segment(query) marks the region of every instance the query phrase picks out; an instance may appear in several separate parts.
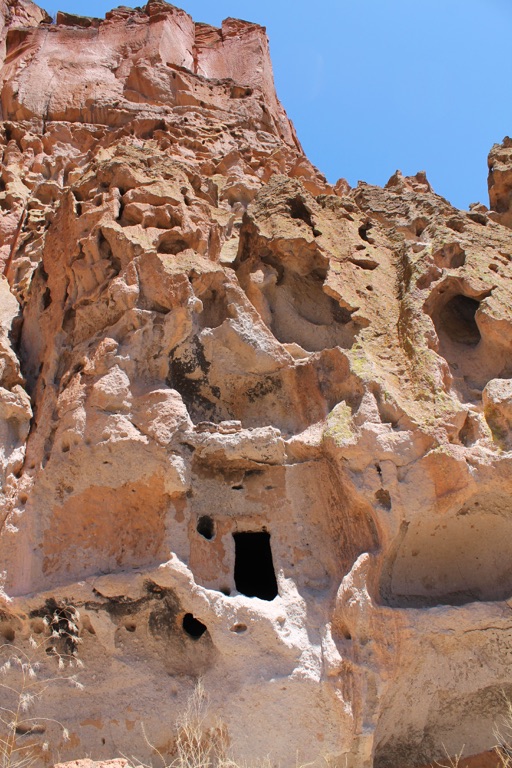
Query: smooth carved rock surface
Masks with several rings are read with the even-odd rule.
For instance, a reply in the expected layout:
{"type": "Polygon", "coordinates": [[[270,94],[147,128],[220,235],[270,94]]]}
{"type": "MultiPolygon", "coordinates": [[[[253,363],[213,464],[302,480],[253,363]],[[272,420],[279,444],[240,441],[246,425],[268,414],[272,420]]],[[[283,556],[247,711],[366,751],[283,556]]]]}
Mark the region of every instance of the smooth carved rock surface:
{"type": "Polygon", "coordinates": [[[366,184],[330,186],[305,156],[275,94],[265,29],[228,18],[219,29],[196,23],[180,9],[152,0],[142,9],[116,8],[103,21],[59,13],[56,25],[27,0],[3,2],[0,266],[0,475],[2,591],[0,634],[9,642],[25,645],[31,632],[44,633],[43,616],[80,614],[72,648],[82,661],[86,692],[47,691],[44,714],[65,723],[73,737],[66,744],[47,726],[61,760],[106,760],[121,754],[150,760],[147,740],[172,760],[176,722],[200,676],[209,695],[212,724],[220,718],[234,753],[243,758],[269,755],[284,767],[325,758],[340,766],[390,768],[424,764],[448,752],[482,753],[493,746],[493,721],[511,690],[512,599],[512,263],[510,139],[491,150],[491,211],[481,204],[461,212],[433,192],[424,173],[405,179],[398,171],[383,189],[366,184]]]}

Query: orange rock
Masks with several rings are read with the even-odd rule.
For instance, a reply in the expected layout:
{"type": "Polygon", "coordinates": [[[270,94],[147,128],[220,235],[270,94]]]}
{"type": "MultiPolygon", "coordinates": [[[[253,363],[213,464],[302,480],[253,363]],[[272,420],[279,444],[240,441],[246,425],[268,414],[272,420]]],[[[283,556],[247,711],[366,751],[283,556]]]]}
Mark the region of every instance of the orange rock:
{"type": "Polygon", "coordinates": [[[176,755],[176,735],[198,678],[208,693],[199,710],[202,733],[241,760],[267,756],[283,768],[320,759],[353,768],[416,766],[457,754],[480,755],[494,746],[493,726],[507,710],[510,688],[512,568],[511,459],[512,237],[509,218],[509,140],[491,150],[491,211],[479,204],[460,212],[433,192],[424,172],[405,178],[398,170],[383,189],[361,182],[354,190],[341,178],[333,188],[305,156],[275,92],[265,28],[228,18],[220,29],[196,23],[181,9],[153,0],[143,8],[118,7],[99,20],[59,13],[56,24],[28,1],[9,0],[2,12],[0,240],[0,557],[2,563],[0,636],[28,651],[32,632],[42,639],[44,670],[58,675],[58,647],[85,666],[79,674],[87,694],[49,686],[41,705],[37,732],[65,760],[91,754],[87,764],[124,768],[126,760],[100,762],[121,752],[149,764],[156,749],[170,765],[176,755]],[[53,720],[66,724],[72,739],[66,743],[53,720]]]}

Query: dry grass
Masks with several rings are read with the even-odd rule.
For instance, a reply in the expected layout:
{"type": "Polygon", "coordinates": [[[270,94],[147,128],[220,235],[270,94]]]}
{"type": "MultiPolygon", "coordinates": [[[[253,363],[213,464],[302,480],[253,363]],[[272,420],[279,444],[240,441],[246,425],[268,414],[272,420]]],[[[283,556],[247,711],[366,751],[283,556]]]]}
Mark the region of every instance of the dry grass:
{"type": "MultiPolygon", "coordinates": [[[[158,768],[235,768],[239,765],[228,755],[228,739],[225,727],[219,721],[212,726],[208,724],[209,699],[201,679],[195,687],[182,716],[176,723],[177,731],[175,742],[175,757],[171,759],[165,757],[149,740],[143,728],[143,732],[146,743],[161,764],[158,768]]],[[[133,768],[154,768],[153,763],[147,764],[133,758],[130,762],[133,768]]]]}
{"type": "Polygon", "coordinates": [[[65,613],[59,611],[43,619],[45,630],[41,639],[28,638],[27,650],[8,642],[0,645],[0,768],[28,768],[40,759],[42,755],[50,750],[50,744],[45,736],[48,725],[53,724],[57,726],[64,741],[70,738],[66,728],[55,719],[36,715],[37,706],[41,701],[49,687],[63,683],[67,683],[79,688],[83,687],[71,669],[80,666],[80,662],[76,657],[76,645],[79,640],[75,620],[79,617],[74,609],[66,609],[65,613]]]}
{"type": "MultiPolygon", "coordinates": [[[[505,712],[497,718],[494,728],[493,733],[496,743],[493,749],[496,757],[495,768],[512,768],[512,702],[503,691],[503,698],[505,705],[505,712]]],[[[466,763],[463,757],[464,745],[459,752],[454,756],[450,756],[445,748],[446,759],[441,762],[436,761],[435,765],[441,768],[461,768],[466,763]]]]}
{"type": "MultiPolygon", "coordinates": [[[[174,756],[168,759],[151,744],[143,729],[144,737],[147,745],[158,759],[159,765],[155,767],[153,763],[146,764],[134,759],[130,760],[131,768],[275,768],[277,763],[268,756],[253,759],[249,761],[237,759],[230,752],[228,733],[224,724],[217,719],[212,726],[208,695],[200,679],[190,697],[182,717],[177,720],[174,756]]],[[[301,764],[297,757],[296,768],[310,768],[313,763],[301,764]]],[[[329,766],[327,759],[324,763],[329,766]]]]}
{"type": "Polygon", "coordinates": [[[505,713],[498,718],[495,724],[494,731],[494,735],[496,742],[495,751],[499,759],[499,768],[512,768],[512,702],[503,692],[503,697],[505,701],[505,713]]]}

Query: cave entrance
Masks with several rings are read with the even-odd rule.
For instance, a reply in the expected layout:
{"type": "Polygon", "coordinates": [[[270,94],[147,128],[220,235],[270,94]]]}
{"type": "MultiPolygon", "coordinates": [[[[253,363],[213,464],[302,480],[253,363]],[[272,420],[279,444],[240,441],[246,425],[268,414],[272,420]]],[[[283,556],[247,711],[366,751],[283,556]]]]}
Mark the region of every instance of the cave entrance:
{"type": "Polygon", "coordinates": [[[186,613],[183,618],[182,625],[184,630],[192,639],[196,640],[200,638],[206,632],[207,628],[201,621],[194,617],[192,613],[186,613]]]}
{"type": "Polygon", "coordinates": [[[197,532],[207,540],[211,540],[214,536],[215,532],[215,528],[213,518],[208,515],[204,515],[199,518],[197,525],[197,532]]]}
{"type": "Polygon", "coordinates": [[[450,299],[442,309],[439,315],[441,326],[448,338],[452,341],[461,344],[475,346],[479,343],[481,336],[475,318],[476,311],[479,307],[480,302],[469,297],[459,294],[450,299]]]}
{"type": "Polygon", "coordinates": [[[271,601],[278,595],[278,591],[270,543],[270,533],[263,531],[258,532],[242,532],[233,534],[235,545],[235,563],[234,576],[236,588],[240,593],[249,597],[257,597],[264,600],[271,601]]]}

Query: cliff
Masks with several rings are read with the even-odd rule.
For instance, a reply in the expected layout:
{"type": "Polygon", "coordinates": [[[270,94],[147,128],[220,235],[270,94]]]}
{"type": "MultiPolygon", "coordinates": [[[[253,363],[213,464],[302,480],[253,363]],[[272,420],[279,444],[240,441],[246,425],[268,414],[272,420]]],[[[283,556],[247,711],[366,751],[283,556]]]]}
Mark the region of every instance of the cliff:
{"type": "Polygon", "coordinates": [[[236,756],[267,756],[284,766],[327,758],[333,765],[405,768],[457,753],[478,754],[493,746],[493,725],[512,690],[510,668],[512,573],[512,244],[510,139],[490,154],[490,210],[481,204],[461,212],[433,192],[424,173],[406,179],[398,171],[383,189],[365,184],[331,186],[306,158],[275,92],[265,29],[228,18],[218,30],[163,2],[150,1],[143,9],[114,8],[103,21],[59,13],[56,24],[27,0],[2,4],[0,259],[0,553],[3,575],[0,633],[8,644],[27,647],[32,632],[48,643],[47,669],[58,663],[56,644],[66,641],[68,656],[85,664],[80,676],[88,693],[50,688],[44,698],[44,714],[65,724],[73,738],[65,743],[54,723],[40,726],[55,749],[40,760],[132,756],[149,761],[151,745],[172,756],[176,723],[200,677],[210,700],[210,728],[220,727],[236,756]]]}

